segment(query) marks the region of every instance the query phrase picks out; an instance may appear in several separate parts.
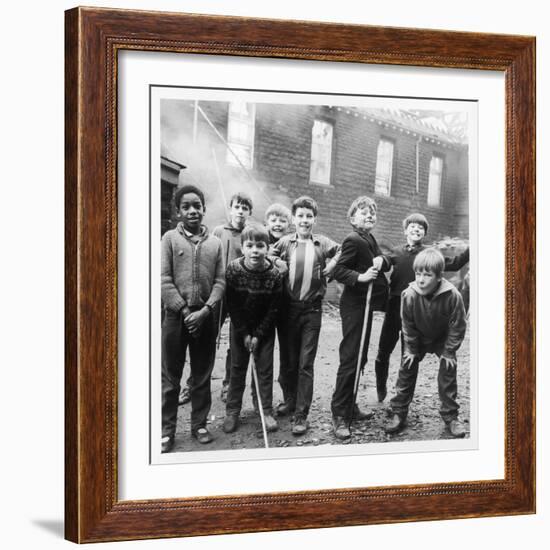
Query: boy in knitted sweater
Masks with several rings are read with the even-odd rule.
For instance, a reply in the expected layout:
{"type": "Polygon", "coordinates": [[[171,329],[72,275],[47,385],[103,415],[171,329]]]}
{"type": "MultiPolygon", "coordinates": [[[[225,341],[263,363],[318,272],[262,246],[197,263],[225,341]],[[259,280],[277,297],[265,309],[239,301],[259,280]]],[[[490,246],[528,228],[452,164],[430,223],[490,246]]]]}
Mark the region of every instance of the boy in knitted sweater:
{"type": "Polygon", "coordinates": [[[243,395],[246,383],[246,375],[251,352],[255,360],[260,395],[267,431],[274,431],[279,427],[273,416],[272,402],[273,384],[273,354],[275,334],[275,324],[282,288],[282,277],[272,260],[268,259],[269,237],[267,230],[263,226],[250,225],[243,230],[241,236],[243,256],[230,263],[226,272],[226,301],[232,324],[231,339],[231,369],[223,430],[227,433],[234,432],[238,427],[243,395]]]}
{"type": "Polygon", "coordinates": [[[201,224],[205,210],[204,196],[201,190],[190,184],[179,189],[175,196],[175,202],[181,221],[176,228],[165,233],[161,242],[161,297],[166,311],[162,327],[162,429],[161,452],[169,452],[174,445],[175,440],[180,383],[187,350],[189,348],[191,373],[193,380],[191,391],[191,433],[201,444],[210,443],[213,439],[206,426],[211,400],[210,380],[215,358],[216,324],[212,311],[222,298],[225,286],[222,245],[219,239],[209,234],[206,226],[201,224]]]}

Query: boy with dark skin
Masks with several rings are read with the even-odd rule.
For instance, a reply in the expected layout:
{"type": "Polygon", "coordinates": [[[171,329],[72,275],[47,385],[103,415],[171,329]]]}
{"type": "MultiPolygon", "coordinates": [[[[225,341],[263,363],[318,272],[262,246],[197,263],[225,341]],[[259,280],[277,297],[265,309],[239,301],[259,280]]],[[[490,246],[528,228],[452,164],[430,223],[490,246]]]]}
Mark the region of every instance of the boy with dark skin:
{"type": "Polygon", "coordinates": [[[207,227],[202,224],[205,208],[204,196],[201,190],[189,184],[179,189],[175,196],[175,203],[181,220],[175,229],[165,232],[161,242],[161,296],[166,311],[162,327],[162,429],[161,452],[169,452],[174,445],[176,432],[178,401],[181,377],[187,351],[189,348],[191,373],[193,380],[191,391],[191,435],[203,444],[211,442],[213,438],[206,426],[211,403],[210,378],[214,364],[216,329],[213,310],[223,297],[225,285],[222,246],[219,239],[209,234],[207,227]]]}

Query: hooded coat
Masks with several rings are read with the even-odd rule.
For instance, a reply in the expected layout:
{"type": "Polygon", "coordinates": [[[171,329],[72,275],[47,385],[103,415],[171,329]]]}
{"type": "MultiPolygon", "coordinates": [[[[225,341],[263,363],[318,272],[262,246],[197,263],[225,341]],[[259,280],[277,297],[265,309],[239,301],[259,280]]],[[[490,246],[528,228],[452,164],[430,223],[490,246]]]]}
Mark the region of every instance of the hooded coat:
{"type": "Polygon", "coordinates": [[[447,279],[442,279],[439,286],[432,295],[428,296],[421,294],[416,282],[412,282],[402,293],[401,306],[402,330],[404,342],[404,353],[421,356],[427,353],[433,353],[450,358],[454,358],[464,338],[466,329],[466,314],[462,298],[458,290],[447,279]]]}

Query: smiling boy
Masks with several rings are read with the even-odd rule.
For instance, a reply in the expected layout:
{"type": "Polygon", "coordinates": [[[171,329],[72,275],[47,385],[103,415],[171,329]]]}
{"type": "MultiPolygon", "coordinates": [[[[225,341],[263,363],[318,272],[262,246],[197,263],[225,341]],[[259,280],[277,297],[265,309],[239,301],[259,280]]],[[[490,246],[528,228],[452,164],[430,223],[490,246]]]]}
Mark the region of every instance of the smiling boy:
{"type": "Polygon", "coordinates": [[[225,285],[222,246],[219,239],[209,234],[206,226],[202,225],[205,208],[204,196],[201,190],[191,185],[185,185],[175,193],[175,203],[181,220],[175,229],[165,232],[161,242],[161,297],[166,311],[162,327],[162,429],[161,452],[168,452],[173,448],[175,438],[180,381],[187,351],[189,348],[191,373],[193,381],[191,389],[191,434],[201,443],[210,443],[213,438],[206,426],[207,419],[211,404],[210,377],[214,365],[216,328],[212,311],[223,297],[225,285]]]}
{"type": "Polygon", "coordinates": [[[267,431],[274,431],[279,427],[273,416],[272,402],[273,384],[273,354],[275,334],[275,325],[282,287],[282,277],[272,260],[267,258],[269,239],[267,229],[258,225],[249,225],[241,233],[243,256],[230,263],[226,271],[227,305],[232,324],[231,339],[231,369],[223,430],[227,433],[234,432],[238,426],[249,358],[252,352],[255,361],[262,407],[267,431]]]}
{"type": "MultiPolygon", "coordinates": [[[[391,253],[387,256],[393,267],[390,277],[390,295],[380,336],[377,357],[375,363],[375,369],[378,400],[383,402],[387,394],[387,382],[390,357],[398,341],[401,330],[401,317],[400,313],[401,301],[401,294],[415,278],[413,263],[420,252],[428,248],[423,242],[429,227],[426,217],[420,213],[412,213],[403,220],[403,227],[406,243],[392,249],[391,253]]],[[[462,268],[469,260],[469,247],[464,252],[452,258],[445,258],[445,264],[444,271],[456,271],[462,268]]]]}
{"type": "Polygon", "coordinates": [[[354,384],[363,326],[368,288],[372,283],[372,291],[370,309],[368,313],[364,347],[361,362],[361,369],[366,362],[372,322],[372,311],[385,309],[387,298],[387,280],[383,272],[390,268],[389,260],[383,257],[376,240],[371,232],[377,222],[377,205],[370,197],[362,196],[354,200],[348,211],[348,218],[354,230],[343,241],[341,255],[334,270],[334,278],[345,286],[340,301],[340,311],[343,337],[339,349],[340,362],[337,373],[335,387],[331,401],[334,435],[342,441],[351,437],[349,422],[352,417],[358,420],[366,420],[372,417],[372,413],[362,412],[357,405],[353,403],[354,384]]]}
{"type": "Polygon", "coordinates": [[[439,357],[438,390],[441,403],[440,413],[452,437],[464,437],[466,431],[458,419],[457,386],[457,362],[456,353],[463,341],[466,329],[465,310],[461,295],[453,285],[442,277],[445,261],[443,255],[435,248],[427,248],[416,256],[413,266],[416,278],[402,294],[401,312],[403,339],[403,353],[396,386],[396,395],[390,400],[390,406],[393,416],[385,428],[387,433],[396,433],[404,429],[409,407],[413,398],[418,374],[419,364],[427,353],[434,353],[439,357]]]}
{"type": "Polygon", "coordinates": [[[321,303],[326,290],[327,282],[326,278],[335,267],[334,258],[341,246],[327,237],[313,233],[313,228],[316,222],[318,211],[317,203],[311,197],[303,196],[294,201],[292,208],[292,221],[296,229],[295,233],[284,236],[274,245],[274,253],[288,264],[289,270],[284,286],[285,317],[284,322],[287,327],[288,365],[281,365],[279,380],[283,393],[284,402],[277,407],[277,412],[280,416],[294,413],[292,432],[296,436],[305,434],[308,428],[307,418],[313,397],[314,364],[316,356],[322,316],[321,303]]]}

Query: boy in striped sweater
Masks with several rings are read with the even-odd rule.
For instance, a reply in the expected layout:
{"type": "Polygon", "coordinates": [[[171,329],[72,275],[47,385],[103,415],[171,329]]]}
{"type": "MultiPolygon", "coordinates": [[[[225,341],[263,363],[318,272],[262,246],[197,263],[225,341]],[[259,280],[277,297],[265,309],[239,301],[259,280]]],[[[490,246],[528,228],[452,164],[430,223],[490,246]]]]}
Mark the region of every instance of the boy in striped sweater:
{"type": "Polygon", "coordinates": [[[295,233],[284,236],[273,246],[274,253],[287,263],[289,270],[288,276],[285,280],[283,297],[286,314],[284,321],[289,329],[287,342],[288,362],[280,372],[279,380],[283,391],[284,401],[277,409],[279,416],[294,413],[292,432],[296,436],[306,434],[308,427],[307,419],[313,396],[314,364],[317,350],[322,318],[321,302],[326,291],[327,279],[337,263],[333,260],[340,249],[340,245],[327,237],[313,233],[318,211],[317,203],[311,197],[303,196],[294,201],[292,208],[292,220],[296,229],[295,233]]]}

